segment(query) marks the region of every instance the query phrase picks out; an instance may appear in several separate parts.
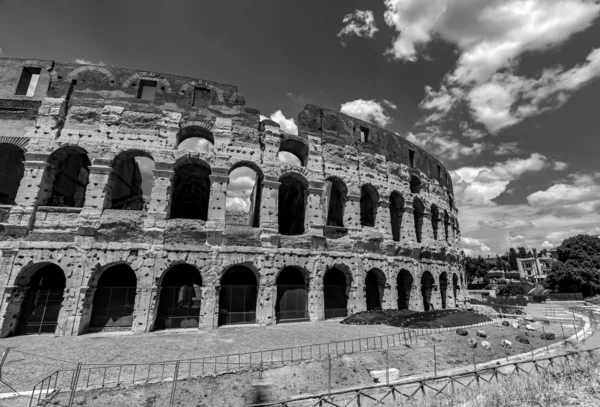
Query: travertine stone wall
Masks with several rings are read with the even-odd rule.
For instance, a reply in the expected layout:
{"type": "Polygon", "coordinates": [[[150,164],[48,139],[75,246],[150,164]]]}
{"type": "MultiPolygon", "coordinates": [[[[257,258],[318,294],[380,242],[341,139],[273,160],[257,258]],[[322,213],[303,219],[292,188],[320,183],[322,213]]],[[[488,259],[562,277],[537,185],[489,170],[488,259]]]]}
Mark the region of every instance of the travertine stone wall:
{"type": "Polygon", "coordinates": [[[340,268],[349,282],[348,307],[350,312],[366,310],[365,278],[368,271],[376,268],[385,279],[382,289],[382,308],[396,309],[398,305],[397,275],[404,268],[414,277],[409,308],[422,310],[421,275],[428,270],[436,279],[431,302],[436,310],[442,307],[439,278],[444,271],[448,275],[447,308],[452,308],[465,297],[466,289],[458,228],[450,226],[445,237],[444,213],[456,227],[457,209],[449,204],[453,193],[449,174],[437,159],[401,137],[363,121],[308,104],[298,117],[299,135],[286,134],[271,120],[260,121],[259,111],[248,107],[235,86],[177,76],[109,67],[32,60],[0,59],[0,154],[3,143],[20,146],[24,154],[24,174],[13,205],[0,205],[0,323],[2,336],[13,335],[30,277],[45,264],[54,263],[65,272],[66,284],[56,335],[77,335],[88,331],[97,282],[103,271],[116,264],[127,263],[137,276],[133,331],[144,332],[154,329],[162,277],[171,266],[184,263],[195,266],[202,276],[200,330],[217,328],[222,275],[234,265],[244,265],[258,277],[257,324],[274,324],[278,273],[286,267],[295,266],[306,276],[308,288],[308,312],[310,321],[324,320],[323,278],[330,267],[340,268]],[[117,210],[109,208],[114,160],[121,153],[134,150],[154,159],[154,182],[149,202],[143,210],[117,210]],[[172,185],[177,166],[189,162],[199,163],[210,169],[210,191],[207,220],[171,219],[172,185]],[[89,176],[83,206],[74,208],[44,206],[57,171],[52,162],[53,153],[67,147],[89,158],[89,176]],[[227,225],[225,208],[230,171],[241,165],[248,165],[260,174],[259,227],[227,225]],[[280,178],[287,174],[305,185],[304,234],[292,236],[280,235],[278,218],[280,178]],[[326,181],[334,176],[343,182],[348,192],[344,198],[343,229],[326,226],[328,203],[326,181]],[[377,190],[375,226],[363,228],[360,217],[361,187],[368,184],[377,190]],[[41,68],[40,80],[32,97],[14,95],[23,68],[41,68]],[[405,199],[399,241],[393,241],[389,197],[396,190],[405,199]],[[179,151],[179,140],[191,130],[212,142],[211,153],[179,151]],[[416,241],[412,201],[418,197],[425,205],[421,244],[416,241]],[[137,98],[141,80],[156,82],[156,97],[150,101],[137,98]],[[283,150],[299,156],[303,166],[279,165],[278,153],[283,150]],[[433,203],[439,208],[438,238],[434,240],[430,209],[433,203]],[[410,175],[418,176],[423,186],[418,194],[410,193],[410,175]],[[460,280],[459,299],[453,297],[452,278],[455,273],[460,280]],[[409,151],[415,152],[415,163],[409,163],[409,151]],[[369,136],[361,142],[361,132],[369,136]]]}

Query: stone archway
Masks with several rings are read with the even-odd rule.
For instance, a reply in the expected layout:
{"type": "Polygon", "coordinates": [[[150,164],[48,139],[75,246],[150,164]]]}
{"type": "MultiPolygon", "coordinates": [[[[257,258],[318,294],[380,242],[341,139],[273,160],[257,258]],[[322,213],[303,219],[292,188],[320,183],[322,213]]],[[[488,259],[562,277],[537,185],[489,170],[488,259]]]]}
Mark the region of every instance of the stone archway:
{"type": "Polygon", "coordinates": [[[410,309],[410,301],[413,282],[413,278],[411,274],[408,270],[402,269],[399,273],[397,279],[398,301],[398,309],[410,309]]]}
{"type": "Polygon", "coordinates": [[[135,302],[137,279],[135,273],[128,264],[117,264],[103,271],[99,278],[94,292],[93,303],[89,327],[89,331],[99,331],[130,330],[133,325],[133,314],[135,302]]]}
{"type": "Polygon", "coordinates": [[[219,325],[246,324],[251,324],[256,323],[256,317],[258,293],[258,282],[253,270],[239,264],[228,269],[223,276],[221,280],[221,286],[219,300],[219,325]]]}
{"type": "Polygon", "coordinates": [[[331,267],[325,274],[323,282],[324,298],[324,307],[325,319],[344,317],[348,316],[348,299],[351,281],[349,283],[347,273],[336,267],[331,267]]]}
{"type": "Polygon", "coordinates": [[[367,272],[365,280],[365,289],[367,309],[368,311],[373,310],[381,310],[383,305],[384,294],[386,281],[386,277],[382,271],[378,269],[372,269],[367,272]]]}
{"type": "Polygon", "coordinates": [[[201,290],[202,284],[202,278],[197,268],[188,264],[177,264],[168,269],[162,278],[160,285],[158,308],[154,326],[156,330],[161,330],[183,328],[199,328],[200,316],[202,294],[201,290]]]}
{"type": "Polygon", "coordinates": [[[439,278],[440,280],[440,290],[442,305],[442,309],[446,309],[447,307],[447,293],[448,281],[447,274],[448,273],[445,272],[441,273],[439,278]]]}
{"type": "Polygon", "coordinates": [[[296,322],[309,320],[308,311],[308,285],[306,275],[297,267],[290,266],[283,269],[279,274],[276,281],[277,289],[277,296],[275,309],[277,322],[296,322]]]}
{"type": "Polygon", "coordinates": [[[434,309],[431,301],[432,293],[435,283],[434,277],[429,271],[425,271],[421,278],[421,290],[422,294],[424,311],[429,311],[434,309]]]}

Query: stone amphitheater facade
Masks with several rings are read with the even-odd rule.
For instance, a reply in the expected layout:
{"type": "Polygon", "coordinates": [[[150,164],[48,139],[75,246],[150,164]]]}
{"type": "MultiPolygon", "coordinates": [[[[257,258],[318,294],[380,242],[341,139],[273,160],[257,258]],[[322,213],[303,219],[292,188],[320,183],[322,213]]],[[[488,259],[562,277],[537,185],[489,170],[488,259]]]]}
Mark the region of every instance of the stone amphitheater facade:
{"type": "Polygon", "coordinates": [[[234,323],[274,324],[285,321],[318,321],[370,309],[438,309],[459,307],[466,293],[459,228],[450,175],[436,158],[397,135],[367,122],[309,104],[298,114],[298,135],[285,134],[277,123],[260,117],[260,111],[248,107],[235,86],[145,71],[40,60],[0,59],[0,315],[1,336],[40,333],[75,335],[97,330],[131,330],[138,333],[171,328],[216,329],[219,325],[234,323]],[[230,172],[246,166],[257,175],[248,216],[238,214],[229,223],[226,202],[230,172]],[[153,161],[153,183],[149,197],[141,195],[139,156],[153,161]],[[185,151],[179,145],[189,138],[207,141],[213,148],[205,151],[185,151]],[[282,165],[278,157],[282,151],[296,156],[300,165],[282,165]]]}

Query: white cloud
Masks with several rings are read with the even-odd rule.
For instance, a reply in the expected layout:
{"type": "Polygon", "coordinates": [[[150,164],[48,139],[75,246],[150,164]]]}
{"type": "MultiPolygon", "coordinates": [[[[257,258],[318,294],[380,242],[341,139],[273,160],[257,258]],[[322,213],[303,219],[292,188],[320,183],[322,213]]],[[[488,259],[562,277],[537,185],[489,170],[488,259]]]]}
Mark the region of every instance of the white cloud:
{"type": "Polygon", "coordinates": [[[462,122],[460,123],[460,127],[463,136],[471,140],[478,140],[484,138],[486,135],[486,133],[478,129],[471,128],[467,122],[462,122]]]}
{"type": "Polygon", "coordinates": [[[355,35],[359,37],[373,38],[378,29],[375,24],[375,20],[373,12],[369,10],[357,10],[353,13],[351,13],[344,16],[343,22],[345,25],[337,36],[341,39],[343,45],[343,37],[348,36],[355,35]]]}
{"type": "MultiPolygon", "coordinates": [[[[368,100],[358,99],[353,101],[344,103],[341,106],[340,111],[345,114],[366,121],[377,124],[382,127],[384,127],[391,123],[392,119],[388,114],[382,104],[373,100],[368,100]]],[[[396,105],[391,106],[384,101],[384,103],[394,110],[396,105]]]]}
{"type": "MultiPolygon", "coordinates": [[[[279,124],[281,129],[285,132],[290,134],[297,135],[298,133],[298,128],[295,122],[294,118],[287,119],[284,115],[281,110],[277,110],[277,111],[270,115],[269,119],[279,124]]],[[[266,116],[261,115],[260,118],[262,120],[266,119],[266,116]]]]}
{"type": "Polygon", "coordinates": [[[383,103],[386,105],[390,108],[395,110],[396,108],[397,110],[397,105],[392,102],[388,100],[385,100],[384,98],[383,103]]]}
{"type": "Polygon", "coordinates": [[[399,33],[386,53],[393,58],[406,61],[414,61],[423,54],[425,47],[437,37],[455,45],[459,56],[454,70],[447,75],[438,91],[426,86],[426,95],[420,106],[428,113],[423,123],[431,123],[442,119],[460,101],[467,101],[474,119],[482,123],[493,133],[517,123],[526,118],[560,106],[567,100],[570,94],[600,75],[600,49],[592,51],[585,62],[569,70],[559,67],[546,70],[539,78],[533,79],[513,75],[520,57],[527,52],[542,52],[551,47],[560,45],[577,33],[586,30],[600,14],[600,4],[595,0],[384,0],[387,10],[385,14],[385,22],[399,33]]]}
{"type": "Polygon", "coordinates": [[[520,143],[516,142],[504,142],[506,143],[501,143],[497,146],[495,147],[494,151],[494,155],[498,156],[507,155],[515,155],[519,153],[521,151],[518,145],[520,143]]]}
{"type": "Polygon", "coordinates": [[[474,143],[470,146],[465,145],[454,139],[445,135],[438,129],[434,127],[429,127],[427,132],[422,132],[415,134],[411,133],[410,132],[406,138],[413,143],[420,146],[429,151],[441,157],[443,157],[449,160],[456,160],[465,156],[471,156],[480,154],[486,147],[486,145],[482,143],[474,143]]]}
{"type": "Polygon", "coordinates": [[[240,167],[233,170],[229,175],[229,182],[227,187],[226,210],[235,210],[248,211],[250,207],[250,198],[256,182],[256,173],[250,167],[240,167]]]}
{"type": "Polygon", "coordinates": [[[102,61],[96,63],[86,59],[80,58],[75,59],[75,61],[77,64],[90,65],[99,65],[103,66],[106,64],[102,61]]]}
{"type": "Polygon", "coordinates": [[[546,241],[543,242],[540,247],[543,249],[551,249],[555,247],[555,245],[551,243],[546,240],[546,241]]]}
{"type": "Polygon", "coordinates": [[[462,246],[464,251],[466,255],[471,256],[475,256],[480,255],[484,253],[486,254],[491,254],[491,249],[484,243],[477,239],[469,237],[461,237],[462,246]]]}
{"type": "Polygon", "coordinates": [[[564,162],[559,161],[555,161],[553,165],[553,169],[556,171],[562,171],[568,168],[568,164],[564,162]]]}
{"type": "Polygon", "coordinates": [[[544,191],[540,191],[530,194],[527,198],[528,203],[539,207],[558,206],[562,207],[563,211],[570,208],[575,209],[579,208],[586,210],[593,211],[600,207],[600,173],[590,174],[577,173],[571,175],[563,182],[554,185],[544,191]]]}

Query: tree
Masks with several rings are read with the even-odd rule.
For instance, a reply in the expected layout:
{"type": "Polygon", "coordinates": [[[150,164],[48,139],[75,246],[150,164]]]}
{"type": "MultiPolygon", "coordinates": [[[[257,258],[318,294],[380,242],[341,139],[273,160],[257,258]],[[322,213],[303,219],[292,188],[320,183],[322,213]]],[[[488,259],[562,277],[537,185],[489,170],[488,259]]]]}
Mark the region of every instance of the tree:
{"type": "Polygon", "coordinates": [[[523,286],[519,283],[507,283],[509,284],[499,286],[497,290],[497,295],[502,296],[512,296],[521,295],[525,294],[525,290],[523,286]]]}
{"type": "Polygon", "coordinates": [[[595,295],[600,292],[600,238],[588,235],[579,235],[564,240],[557,250],[559,260],[553,266],[546,279],[549,288],[551,289],[569,293],[574,292],[580,292],[585,296],[595,295]]]}
{"type": "Polygon", "coordinates": [[[508,260],[511,270],[518,270],[517,259],[517,253],[514,248],[510,248],[510,250],[508,256],[508,260]]]}

